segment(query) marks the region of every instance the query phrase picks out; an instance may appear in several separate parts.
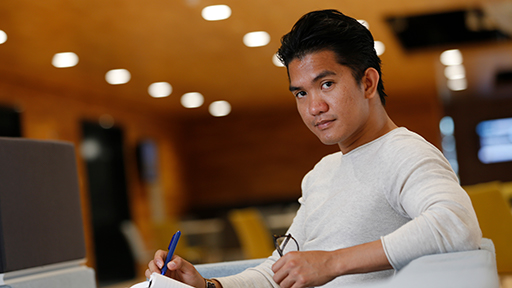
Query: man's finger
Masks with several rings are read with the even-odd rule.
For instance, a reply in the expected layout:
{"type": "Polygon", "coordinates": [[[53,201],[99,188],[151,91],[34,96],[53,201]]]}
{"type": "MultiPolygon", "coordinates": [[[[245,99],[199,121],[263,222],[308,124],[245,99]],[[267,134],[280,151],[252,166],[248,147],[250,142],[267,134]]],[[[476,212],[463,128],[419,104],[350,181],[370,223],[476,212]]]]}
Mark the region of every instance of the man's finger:
{"type": "Polygon", "coordinates": [[[176,270],[184,268],[183,267],[183,259],[180,257],[176,255],[174,255],[171,261],[168,263],[167,268],[172,271],[176,270]]]}
{"type": "Polygon", "coordinates": [[[155,272],[159,273],[161,270],[157,265],[154,260],[151,260],[148,264],[148,269],[151,273],[155,272]]]}
{"type": "Polygon", "coordinates": [[[156,265],[159,269],[162,269],[165,262],[166,254],[167,256],[167,251],[161,250],[157,250],[155,253],[154,258],[155,259],[153,259],[156,265]]]}
{"type": "Polygon", "coordinates": [[[279,269],[274,271],[274,275],[273,278],[276,283],[280,285],[282,284],[281,282],[287,277],[288,273],[289,272],[282,270],[284,269],[279,269]]]}
{"type": "Polygon", "coordinates": [[[285,262],[285,259],[284,261],[282,256],[281,258],[276,261],[272,266],[271,268],[274,273],[275,273],[279,270],[281,269],[285,262]]]}

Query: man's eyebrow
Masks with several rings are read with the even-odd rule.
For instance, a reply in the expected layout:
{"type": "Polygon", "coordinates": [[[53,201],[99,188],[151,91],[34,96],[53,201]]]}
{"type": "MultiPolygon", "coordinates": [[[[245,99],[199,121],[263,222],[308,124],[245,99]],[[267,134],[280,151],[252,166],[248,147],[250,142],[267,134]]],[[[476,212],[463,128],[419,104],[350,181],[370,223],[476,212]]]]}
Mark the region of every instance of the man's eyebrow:
{"type": "MultiPolygon", "coordinates": [[[[337,74],[333,71],[328,70],[324,70],[315,77],[312,81],[312,83],[316,82],[323,78],[327,76],[335,75],[337,74]]],[[[289,86],[289,89],[291,92],[302,89],[300,88],[302,87],[290,86],[289,86]]]]}
{"type": "Polygon", "coordinates": [[[323,78],[327,76],[335,75],[337,74],[333,71],[327,70],[325,70],[323,71],[314,78],[312,82],[316,82],[323,78]]]}
{"type": "Polygon", "coordinates": [[[292,92],[297,91],[295,90],[300,90],[300,87],[290,86],[289,87],[289,91],[292,92]]]}

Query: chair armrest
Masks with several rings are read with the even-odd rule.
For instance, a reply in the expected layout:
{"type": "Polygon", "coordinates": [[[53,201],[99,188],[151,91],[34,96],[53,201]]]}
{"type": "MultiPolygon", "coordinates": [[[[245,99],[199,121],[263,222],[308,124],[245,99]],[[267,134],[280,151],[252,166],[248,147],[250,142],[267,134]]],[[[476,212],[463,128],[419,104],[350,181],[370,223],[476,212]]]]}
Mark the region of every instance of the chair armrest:
{"type": "Polygon", "coordinates": [[[248,268],[254,267],[262,263],[267,258],[261,258],[259,259],[242,260],[234,261],[221,262],[217,263],[201,264],[195,266],[199,273],[205,278],[219,277],[223,277],[233,275],[241,272],[248,268]]]}
{"type": "MultiPolygon", "coordinates": [[[[488,239],[483,239],[482,244],[482,249],[469,251],[438,254],[424,256],[414,260],[398,272],[390,279],[375,283],[359,285],[353,287],[364,288],[408,288],[412,287],[419,288],[499,288],[499,278],[497,272],[493,242],[488,239]]],[[[206,264],[196,265],[197,269],[202,276],[206,278],[230,276],[238,273],[248,268],[256,266],[267,259],[254,259],[252,260],[245,260],[206,264]]]]}
{"type": "Polygon", "coordinates": [[[439,254],[424,256],[413,261],[397,273],[395,277],[391,279],[389,287],[404,287],[427,288],[450,287],[499,288],[499,278],[497,273],[495,257],[489,250],[482,250],[469,251],[439,254]]]}

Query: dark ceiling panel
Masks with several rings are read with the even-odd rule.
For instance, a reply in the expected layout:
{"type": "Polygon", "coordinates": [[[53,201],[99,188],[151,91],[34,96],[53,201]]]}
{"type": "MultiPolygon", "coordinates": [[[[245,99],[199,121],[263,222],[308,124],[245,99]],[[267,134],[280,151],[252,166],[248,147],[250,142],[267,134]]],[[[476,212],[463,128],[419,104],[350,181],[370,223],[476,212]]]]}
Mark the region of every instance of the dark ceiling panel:
{"type": "Polygon", "coordinates": [[[481,10],[475,9],[469,10],[461,10],[438,13],[409,16],[402,16],[390,17],[386,19],[387,22],[403,47],[407,50],[411,50],[421,48],[444,46],[467,43],[510,40],[509,36],[503,32],[489,25],[485,15],[481,10]]]}

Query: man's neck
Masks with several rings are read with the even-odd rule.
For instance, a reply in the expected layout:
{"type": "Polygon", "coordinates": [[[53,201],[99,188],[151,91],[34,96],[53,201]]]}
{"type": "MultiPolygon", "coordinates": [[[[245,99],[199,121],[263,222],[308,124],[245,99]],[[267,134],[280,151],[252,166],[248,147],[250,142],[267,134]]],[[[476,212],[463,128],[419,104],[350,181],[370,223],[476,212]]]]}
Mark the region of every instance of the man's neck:
{"type": "Polygon", "coordinates": [[[383,106],[378,107],[373,107],[375,108],[372,115],[368,120],[368,122],[365,126],[359,138],[355,139],[347,145],[347,143],[338,143],[339,146],[342,153],[345,154],[353,150],[358,147],[370,142],[388,133],[394,129],[398,127],[391,119],[387,114],[383,106]]]}

